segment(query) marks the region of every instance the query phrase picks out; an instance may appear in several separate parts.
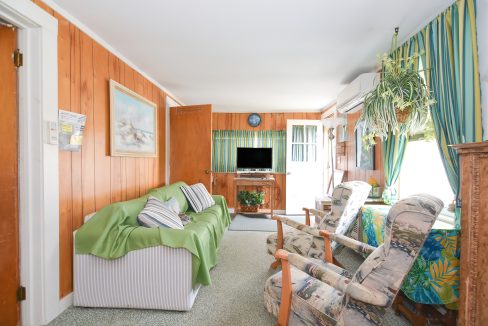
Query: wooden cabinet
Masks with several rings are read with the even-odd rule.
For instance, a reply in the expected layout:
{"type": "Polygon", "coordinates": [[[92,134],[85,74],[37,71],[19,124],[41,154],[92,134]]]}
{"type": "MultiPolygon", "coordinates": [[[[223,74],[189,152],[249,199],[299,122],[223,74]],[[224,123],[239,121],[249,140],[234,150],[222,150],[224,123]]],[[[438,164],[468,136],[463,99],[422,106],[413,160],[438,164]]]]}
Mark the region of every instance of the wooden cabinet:
{"type": "Polygon", "coordinates": [[[488,142],[454,145],[460,156],[462,214],[461,221],[461,275],[459,314],[459,325],[488,325],[488,310],[485,306],[488,298],[488,142]]]}

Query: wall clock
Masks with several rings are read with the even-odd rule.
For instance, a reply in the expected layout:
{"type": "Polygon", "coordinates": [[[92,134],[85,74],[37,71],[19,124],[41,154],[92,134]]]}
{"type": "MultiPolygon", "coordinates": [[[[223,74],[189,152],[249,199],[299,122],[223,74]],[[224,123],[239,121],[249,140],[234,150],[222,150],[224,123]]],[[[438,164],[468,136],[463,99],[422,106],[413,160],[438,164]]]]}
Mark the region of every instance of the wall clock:
{"type": "Polygon", "coordinates": [[[248,124],[253,127],[256,127],[260,125],[261,121],[261,117],[260,115],[256,113],[253,113],[248,116],[248,124]]]}

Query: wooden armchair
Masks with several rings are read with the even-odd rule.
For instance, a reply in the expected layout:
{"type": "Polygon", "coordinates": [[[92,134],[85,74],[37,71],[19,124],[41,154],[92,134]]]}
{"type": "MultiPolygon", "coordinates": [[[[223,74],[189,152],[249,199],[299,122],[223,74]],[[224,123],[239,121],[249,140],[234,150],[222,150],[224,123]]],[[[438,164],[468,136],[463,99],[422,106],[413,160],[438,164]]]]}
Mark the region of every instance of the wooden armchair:
{"type": "Polygon", "coordinates": [[[278,317],[278,325],[380,325],[387,307],[391,305],[400,288],[404,278],[410,270],[443,206],[442,201],[429,195],[416,195],[400,201],[390,210],[385,231],[385,243],[376,248],[341,235],[321,232],[331,252],[331,242],[335,241],[360,253],[371,253],[368,257],[353,275],[337,266],[317,259],[308,258],[282,250],[277,250],[275,257],[282,261],[282,270],[269,278],[265,284],[264,295],[266,310],[278,317]]]}
{"type": "MultiPolygon", "coordinates": [[[[285,249],[290,252],[296,253],[305,256],[319,259],[323,259],[325,254],[323,243],[324,240],[319,231],[326,231],[330,233],[341,234],[345,234],[349,231],[357,217],[359,210],[366,200],[372,187],[368,184],[361,181],[352,181],[340,184],[334,190],[332,198],[332,205],[330,213],[314,209],[304,208],[306,224],[301,224],[293,220],[283,216],[276,216],[272,217],[277,221],[277,233],[270,235],[267,240],[267,245],[268,253],[273,254],[279,249],[285,249]],[[319,216],[321,219],[317,226],[310,226],[310,219],[311,215],[319,216]],[[284,233],[282,224],[285,224],[294,228],[284,233]]],[[[332,239],[332,252],[340,248],[340,244],[332,239]]],[[[275,269],[279,264],[279,259],[271,265],[275,269]]]]}

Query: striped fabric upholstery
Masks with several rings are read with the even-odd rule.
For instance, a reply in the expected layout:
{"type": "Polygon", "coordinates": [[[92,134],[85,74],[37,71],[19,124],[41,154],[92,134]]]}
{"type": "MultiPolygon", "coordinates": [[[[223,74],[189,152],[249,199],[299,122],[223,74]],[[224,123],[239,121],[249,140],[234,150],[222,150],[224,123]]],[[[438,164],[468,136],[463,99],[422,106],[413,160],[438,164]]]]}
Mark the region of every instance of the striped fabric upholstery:
{"type": "Polygon", "coordinates": [[[74,306],[90,307],[156,309],[183,311],[187,311],[191,309],[201,284],[192,287],[192,254],[184,248],[172,248],[164,246],[156,246],[130,252],[121,258],[113,260],[107,260],[92,255],[78,254],[74,253],[74,306]]]}
{"type": "Polygon", "coordinates": [[[191,208],[197,213],[203,211],[203,207],[198,197],[190,186],[185,185],[180,187],[180,188],[185,196],[191,208]]]}
{"type": "Polygon", "coordinates": [[[150,196],[149,197],[146,204],[143,210],[139,214],[137,218],[139,223],[143,226],[150,227],[166,227],[176,229],[183,229],[183,225],[177,213],[172,210],[164,205],[161,201],[154,197],[150,196]]]}
{"type": "Polygon", "coordinates": [[[206,188],[202,183],[198,183],[190,186],[200,202],[203,210],[215,205],[215,201],[214,200],[206,188]]]}

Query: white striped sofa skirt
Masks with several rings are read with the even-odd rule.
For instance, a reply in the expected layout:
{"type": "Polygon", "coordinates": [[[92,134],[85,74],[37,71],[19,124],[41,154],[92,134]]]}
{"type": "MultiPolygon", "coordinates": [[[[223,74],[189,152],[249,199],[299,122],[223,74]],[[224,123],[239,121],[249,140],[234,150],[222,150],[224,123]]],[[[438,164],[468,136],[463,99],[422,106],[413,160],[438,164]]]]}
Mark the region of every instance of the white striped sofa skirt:
{"type": "Polygon", "coordinates": [[[199,289],[200,285],[192,289],[192,255],[188,250],[181,248],[172,248],[164,246],[158,246],[132,251],[120,258],[113,260],[108,260],[87,254],[74,254],[74,305],[88,307],[106,307],[156,309],[186,311],[191,309],[199,289]]]}

